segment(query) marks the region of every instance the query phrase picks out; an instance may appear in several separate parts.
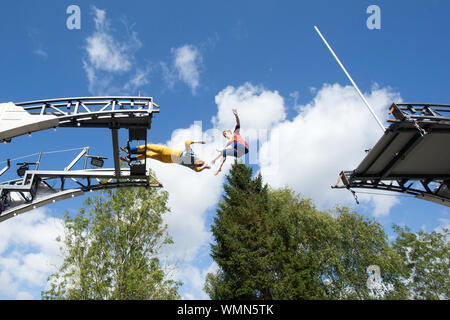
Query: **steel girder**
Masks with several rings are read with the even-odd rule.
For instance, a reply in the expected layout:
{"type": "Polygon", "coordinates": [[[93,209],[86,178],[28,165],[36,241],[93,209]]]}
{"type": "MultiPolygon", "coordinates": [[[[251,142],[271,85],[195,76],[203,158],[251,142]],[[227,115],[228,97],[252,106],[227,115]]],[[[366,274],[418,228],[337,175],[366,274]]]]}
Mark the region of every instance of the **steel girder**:
{"type": "MultiPolygon", "coordinates": [[[[5,117],[9,129],[3,132],[0,136],[2,142],[11,142],[11,138],[25,134],[57,127],[92,128],[106,128],[111,130],[114,164],[114,168],[104,169],[86,169],[86,165],[89,147],[85,148],[63,171],[50,171],[36,170],[24,169],[23,178],[8,181],[0,183],[0,222],[38,207],[61,200],[82,195],[86,192],[105,189],[128,187],[162,187],[161,183],[151,175],[146,166],[147,161],[139,165],[136,171],[136,165],[130,169],[120,167],[119,153],[118,130],[124,128],[130,130],[130,140],[133,134],[139,133],[139,137],[147,143],[147,132],[151,127],[151,121],[154,113],[159,113],[159,106],[155,104],[152,97],[113,96],[103,97],[79,97],[22,102],[13,104],[9,103],[7,107],[12,108],[11,114],[17,111],[27,119],[21,123],[20,119],[15,122],[14,117],[5,117]],[[84,155],[85,159],[84,170],[70,170],[84,155]]],[[[10,168],[11,162],[7,159],[7,166],[0,171],[0,176],[10,168]]],[[[3,109],[4,113],[9,110],[3,109]]]]}

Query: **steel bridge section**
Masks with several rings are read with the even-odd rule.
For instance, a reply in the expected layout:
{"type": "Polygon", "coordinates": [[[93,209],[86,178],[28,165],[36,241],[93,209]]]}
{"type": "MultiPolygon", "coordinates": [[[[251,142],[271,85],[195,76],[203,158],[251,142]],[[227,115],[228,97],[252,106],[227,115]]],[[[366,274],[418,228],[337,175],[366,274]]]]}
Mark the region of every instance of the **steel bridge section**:
{"type": "Polygon", "coordinates": [[[90,169],[65,171],[56,171],[28,170],[22,179],[17,179],[0,183],[0,195],[2,198],[0,210],[0,222],[4,221],[17,215],[47,204],[73,197],[80,196],[87,192],[112,188],[133,187],[162,187],[161,183],[150,175],[140,176],[135,176],[130,174],[130,169],[126,168],[121,168],[120,179],[117,179],[115,168],[108,169],[90,169]],[[153,181],[149,181],[151,176],[153,181]]]}
{"type": "MultiPolygon", "coordinates": [[[[87,192],[112,188],[133,187],[162,187],[161,183],[152,175],[147,167],[147,159],[126,169],[121,166],[118,133],[119,129],[129,129],[130,140],[142,140],[147,144],[147,132],[151,127],[153,114],[159,113],[159,106],[154,102],[152,97],[128,96],[102,96],[100,97],[77,97],[31,101],[16,103],[11,102],[0,104],[0,142],[9,143],[13,138],[34,132],[60,127],[85,128],[105,128],[111,130],[114,168],[86,169],[87,158],[94,158],[102,163],[106,157],[88,155],[89,147],[84,148],[63,171],[38,170],[42,151],[36,163],[27,163],[35,166],[35,170],[30,170],[27,165],[20,174],[21,178],[0,183],[0,222],[4,221],[17,215],[47,204],[73,197],[80,196],[87,192]],[[72,170],[76,163],[80,161],[84,156],[84,168],[80,170],[72,170]]],[[[7,159],[7,164],[0,172],[0,176],[10,169],[11,161],[7,159]]]]}
{"type": "Polygon", "coordinates": [[[450,207],[450,105],[442,104],[410,103],[392,103],[389,113],[394,117],[388,121],[392,123],[377,143],[368,153],[355,170],[351,171],[347,170],[340,173],[338,183],[331,188],[365,189],[389,191],[413,195],[418,198],[430,201],[450,207]],[[338,184],[342,180],[342,185],[338,184]]]}
{"type": "Polygon", "coordinates": [[[78,97],[42,100],[14,103],[5,104],[3,112],[0,108],[0,115],[4,114],[0,119],[0,142],[10,142],[12,138],[38,131],[59,127],[105,128],[113,129],[130,128],[145,128],[150,129],[152,117],[154,113],[159,113],[159,106],[155,104],[152,97],[142,97],[122,96],[118,97],[108,96],[103,97],[78,97]],[[2,129],[7,127],[8,130],[2,129]]]}

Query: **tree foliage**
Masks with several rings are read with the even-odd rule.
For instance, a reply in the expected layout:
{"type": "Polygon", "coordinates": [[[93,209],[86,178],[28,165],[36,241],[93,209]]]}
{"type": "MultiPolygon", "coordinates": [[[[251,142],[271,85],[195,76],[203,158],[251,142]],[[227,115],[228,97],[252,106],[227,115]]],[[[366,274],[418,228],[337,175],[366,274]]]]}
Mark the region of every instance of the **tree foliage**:
{"type": "Polygon", "coordinates": [[[217,279],[213,279],[212,275],[208,275],[209,283],[207,291],[213,299],[237,298],[246,299],[258,298],[268,300],[271,296],[271,283],[272,283],[270,266],[272,265],[273,253],[271,245],[272,237],[266,235],[271,223],[267,214],[269,202],[268,197],[268,187],[262,185],[261,175],[251,180],[252,170],[242,164],[234,164],[231,170],[231,174],[227,178],[229,184],[224,186],[226,194],[223,201],[219,202],[215,224],[212,228],[213,233],[218,243],[212,246],[212,256],[221,267],[217,279]]]}
{"type": "Polygon", "coordinates": [[[212,229],[215,243],[211,244],[213,258],[219,266],[218,272],[207,275],[204,290],[213,299],[371,299],[376,298],[401,299],[407,296],[404,280],[407,273],[403,267],[402,255],[389,244],[388,239],[381,225],[373,219],[369,219],[345,207],[337,207],[329,212],[323,212],[317,209],[311,199],[304,199],[287,188],[274,190],[263,184],[261,176],[252,177],[252,170],[243,164],[235,163],[227,177],[227,182],[224,186],[224,196],[219,205],[212,229]],[[367,285],[369,276],[368,267],[374,265],[378,266],[381,272],[380,277],[385,288],[381,295],[367,285]]]}
{"type": "Polygon", "coordinates": [[[395,225],[394,229],[398,235],[393,247],[402,256],[403,268],[406,271],[405,282],[409,292],[408,297],[412,299],[417,299],[434,300],[439,299],[448,300],[450,297],[450,246],[449,242],[450,234],[449,229],[444,228],[442,232],[435,232],[427,233],[422,230],[415,234],[407,227],[402,227],[395,225]]]}
{"type": "Polygon", "coordinates": [[[73,217],[66,212],[64,221],[65,235],[63,239],[58,239],[62,244],[61,248],[64,259],[62,266],[48,278],[50,288],[42,293],[42,299],[123,299],[175,299],[180,297],[177,292],[179,283],[169,279],[166,270],[161,266],[158,255],[162,246],[172,243],[162,219],[162,215],[169,210],[167,203],[168,196],[167,192],[151,188],[125,188],[121,189],[103,191],[100,195],[87,198],[84,207],[73,217]]]}

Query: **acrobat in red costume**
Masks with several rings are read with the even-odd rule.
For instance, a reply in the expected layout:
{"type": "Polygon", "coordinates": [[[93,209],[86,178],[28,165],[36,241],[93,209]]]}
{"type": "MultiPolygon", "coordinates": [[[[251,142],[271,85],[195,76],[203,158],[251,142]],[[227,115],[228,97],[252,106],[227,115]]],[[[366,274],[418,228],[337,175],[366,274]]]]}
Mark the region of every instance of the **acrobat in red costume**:
{"type": "Polygon", "coordinates": [[[231,130],[223,130],[223,136],[228,139],[225,149],[216,149],[220,153],[216,158],[211,161],[213,165],[217,159],[221,157],[221,161],[218,169],[215,173],[216,176],[220,172],[223,165],[226,160],[226,156],[233,156],[239,158],[247,154],[249,150],[247,142],[240,136],[240,123],[238,115],[236,109],[232,109],[234,115],[236,119],[236,125],[233,133],[231,130]]]}

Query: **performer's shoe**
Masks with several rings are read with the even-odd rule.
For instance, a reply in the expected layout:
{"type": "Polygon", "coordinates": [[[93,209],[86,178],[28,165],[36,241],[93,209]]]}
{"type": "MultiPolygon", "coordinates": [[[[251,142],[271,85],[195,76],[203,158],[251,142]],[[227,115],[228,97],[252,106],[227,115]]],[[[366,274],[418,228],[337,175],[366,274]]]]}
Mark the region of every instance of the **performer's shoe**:
{"type": "Polygon", "coordinates": [[[121,150],[127,154],[129,154],[130,153],[128,147],[120,147],[121,150]]]}
{"type": "Polygon", "coordinates": [[[120,161],[121,160],[125,162],[130,163],[131,161],[129,157],[120,157],[120,161]]]}

